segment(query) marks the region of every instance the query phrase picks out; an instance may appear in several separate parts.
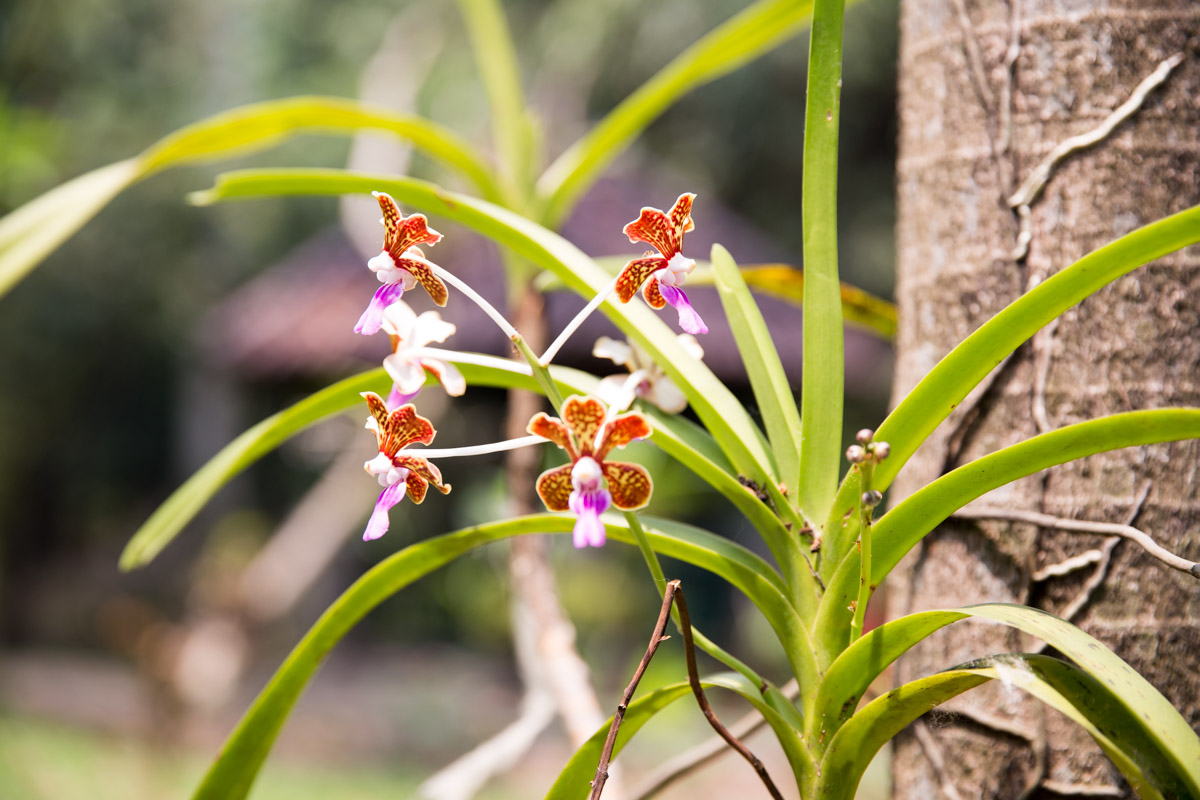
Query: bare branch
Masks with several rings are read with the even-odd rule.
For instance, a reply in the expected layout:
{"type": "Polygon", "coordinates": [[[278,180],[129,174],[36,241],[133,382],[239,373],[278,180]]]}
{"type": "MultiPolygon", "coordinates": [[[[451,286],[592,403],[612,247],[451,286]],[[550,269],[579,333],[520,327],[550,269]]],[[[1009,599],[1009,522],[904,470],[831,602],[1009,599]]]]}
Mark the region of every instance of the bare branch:
{"type": "MultiPolygon", "coordinates": [[[[638,785],[630,791],[630,800],[645,800],[659,793],[672,783],[692,771],[729,752],[727,745],[721,737],[713,736],[660,764],[655,770],[643,777],[638,785]]],[[[759,711],[751,711],[729,726],[731,732],[740,739],[744,739],[761,729],[767,722],[759,711]]],[[[798,683],[794,678],[780,688],[782,695],[792,701],[798,694],[798,683]]]]}
{"type": "Polygon", "coordinates": [[[647,649],[624,693],[613,717],[592,784],[591,800],[599,800],[608,776],[608,769],[619,728],[636,688],[659,645],[669,637],[664,634],[675,594],[680,588],[680,580],[672,580],[667,583],[659,616],[647,649]]]}
{"type": "Polygon", "coordinates": [[[1122,524],[1065,519],[1037,512],[1009,509],[983,507],[961,509],[952,516],[959,519],[993,519],[1029,523],[1045,528],[1085,534],[1115,536],[1132,541],[1140,546],[1152,557],[1173,568],[1200,578],[1200,565],[1169,552],[1158,544],[1146,533],[1129,525],[1122,524]]]}
{"type": "Polygon", "coordinates": [[[1095,145],[1111,134],[1114,129],[1138,110],[1152,91],[1167,80],[1172,70],[1184,60],[1184,53],[1176,53],[1164,61],[1145,79],[1135,88],[1129,98],[1109,115],[1100,125],[1090,131],[1063,140],[1038,164],[1015,193],[1008,198],[1009,206],[1015,209],[1032,204],[1045,186],[1057,164],[1074,152],[1095,145]]]}
{"type": "Polygon", "coordinates": [[[668,582],[659,616],[647,650],[624,693],[613,718],[592,785],[590,800],[599,800],[608,775],[608,769],[619,728],[640,679],[661,642],[668,638],[664,633],[673,603],[678,611],[684,646],[690,685],[700,707],[710,725],[728,745],[739,753],[752,765],[774,800],[782,800],[782,796],[759,759],[751,753],[739,739],[720,723],[708,702],[700,682],[695,657],[695,652],[690,619],[680,583],[677,579],[668,582]]]}
{"type": "Polygon", "coordinates": [[[676,593],[676,604],[681,621],[689,680],[694,694],[701,709],[710,725],[726,742],[749,762],[759,776],[771,796],[775,800],[782,800],[782,796],[770,777],[761,761],[748,750],[742,742],[720,723],[708,702],[699,680],[692,637],[691,626],[685,599],[682,590],[678,589],[676,593]]]}

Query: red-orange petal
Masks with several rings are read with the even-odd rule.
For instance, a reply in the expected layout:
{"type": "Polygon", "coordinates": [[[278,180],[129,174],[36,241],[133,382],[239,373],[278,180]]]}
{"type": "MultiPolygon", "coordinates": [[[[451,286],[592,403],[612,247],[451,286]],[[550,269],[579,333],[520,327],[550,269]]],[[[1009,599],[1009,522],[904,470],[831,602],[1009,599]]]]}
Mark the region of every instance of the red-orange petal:
{"type": "Polygon", "coordinates": [[[692,193],[684,193],[679,196],[668,216],[674,233],[674,241],[677,249],[681,247],[683,234],[694,229],[694,224],[691,218],[691,209],[696,195],[692,193]]]}
{"type": "Polygon", "coordinates": [[[606,462],[601,466],[615,507],[625,510],[640,508],[648,502],[652,491],[652,481],[647,471],[639,465],[625,462],[606,462]]]}
{"type": "Polygon", "coordinates": [[[412,404],[405,404],[391,413],[381,429],[383,435],[379,450],[390,458],[394,458],[400,449],[416,442],[428,445],[433,441],[436,431],[429,420],[417,414],[412,404]]]}
{"type": "Polygon", "coordinates": [[[442,475],[437,467],[426,459],[401,453],[393,457],[393,465],[409,470],[410,474],[415,474],[432,484],[443,494],[448,494],[451,490],[451,485],[443,483],[442,475]]]}
{"type": "Polygon", "coordinates": [[[637,412],[630,412],[619,416],[606,423],[595,458],[602,460],[612,449],[625,446],[634,440],[646,438],[651,435],[651,428],[643,415],[637,412]]]}
{"type": "Polygon", "coordinates": [[[652,278],[643,285],[643,295],[648,305],[656,309],[661,309],[666,305],[666,301],[663,297],[660,291],[657,278],[652,278]]]}
{"type": "Polygon", "coordinates": [[[527,427],[527,431],[531,434],[543,437],[566,451],[574,462],[578,457],[578,453],[571,441],[569,433],[566,427],[559,419],[551,417],[543,412],[539,412],[530,422],[527,427]]]}
{"type": "Polygon", "coordinates": [[[414,472],[410,472],[406,479],[406,490],[409,497],[415,505],[423,502],[428,488],[428,482],[421,476],[414,472]]]}
{"type": "Polygon", "coordinates": [[[581,456],[591,455],[601,426],[605,422],[606,408],[601,401],[593,397],[585,397],[578,395],[573,395],[564,401],[563,412],[563,420],[573,435],[581,456]]]}
{"type": "Polygon", "coordinates": [[[678,251],[678,244],[672,223],[664,212],[657,208],[644,207],[641,211],[639,218],[627,224],[623,230],[631,242],[645,242],[656,248],[663,257],[668,259],[678,251]]]}
{"type": "Polygon", "coordinates": [[[433,300],[439,306],[445,306],[448,298],[448,292],[446,286],[433,272],[425,262],[407,258],[394,257],[396,265],[412,274],[425,289],[433,300]]]}
{"type": "Polygon", "coordinates": [[[395,239],[397,231],[403,219],[403,216],[398,206],[392,197],[386,193],[379,192],[375,195],[381,209],[385,231],[385,248],[395,239]]]}
{"type": "Polygon", "coordinates": [[[373,392],[364,392],[363,396],[367,404],[370,414],[377,424],[375,432],[377,440],[377,444],[382,445],[385,435],[385,431],[388,421],[389,413],[385,401],[377,394],[373,392]]]}
{"type": "Polygon", "coordinates": [[[545,471],[539,477],[536,484],[537,493],[547,508],[552,511],[564,511],[569,509],[569,497],[572,490],[571,478],[572,464],[566,465],[545,471]]]}
{"type": "Polygon", "coordinates": [[[393,241],[388,248],[394,257],[401,257],[410,247],[422,244],[436,244],[444,237],[438,232],[428,227],[427,218],[422,214],[414,214],[399,221],[393,241]]]}
{"type": "Polygon", "coordinates": [[[618,276],[615,291],[622,302],[628,302],[643,284],[654,272],[667,266],[667,260],[659,256],[647,256],[629,261],[618,276]]]}

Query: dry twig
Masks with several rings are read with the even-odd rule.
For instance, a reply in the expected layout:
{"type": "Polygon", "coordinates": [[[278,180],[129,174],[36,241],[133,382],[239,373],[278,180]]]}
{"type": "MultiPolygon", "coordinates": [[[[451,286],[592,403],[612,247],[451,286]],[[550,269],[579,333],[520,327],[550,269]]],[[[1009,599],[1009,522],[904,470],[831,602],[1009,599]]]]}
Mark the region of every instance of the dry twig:
{"type": "Polygon", "coordinates": [[[647,650],[625,691],[614,715],[597,768],[590,800],[599,800],[608,775],[608,769],[619,728],[640,679],[661,642],[670,637],[663,634],[674,602],[679,614],[690,686],[705,717],[721,738],[751,764],[774,800],[782,800],[782,796],[759,759],[719,721],[708,702],[699,680],[690,620],[680,581],[676,579],[668,582],[659,616],[647,650]]]}

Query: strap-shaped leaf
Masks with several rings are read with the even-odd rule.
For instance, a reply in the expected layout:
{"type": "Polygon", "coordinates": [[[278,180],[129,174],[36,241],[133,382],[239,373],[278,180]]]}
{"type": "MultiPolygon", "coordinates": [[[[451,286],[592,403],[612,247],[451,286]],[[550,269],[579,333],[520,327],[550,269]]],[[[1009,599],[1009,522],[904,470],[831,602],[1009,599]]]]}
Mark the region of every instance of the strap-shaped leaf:
{"type": "Polygon", "coordinates": [[[533,128],[527,116],[516,52],[502,7],[498,0],[458,0],[471,42],[479,74],[487,94],[492,121],[493,139],[502,169],[517,192],[510,200],[525,194],[531,175],[533,128]]]}
{"type": "Polygon", "coordinates": [[[800,460],[802,465],[798,488],[799,505],[820,525],[834,503],[840,466],[844,391],[844,349],[837,247],[837,178],[844,0],[815,0],[808,68],[802,183],[803,260],[805,265],[800,460]]]}
{"type": "MultiPolygon", "coordinates": [[[[133,569],[147,564],[173,539],[218,490],[247,467],[297,433],[336,414],[361,405],[361,391],[385,392],[390,380],[381,368],[340,381],[253,426],[228,444],[172,494],[136,532],[121,555],[121,569],[133,569]]],[[[728,473],[724,460],[704,430],[680,418],[663,415],[651,408],[644,411],[651,418],[654,431],[651,440],[724,494],[759,527],[781,542],[787,534],[778,520],[765,505],[728,473]]],[[[482,363],[463,363],[459,367],[470,385],[537,390],[535,383],[519,363],[473,354],[472,359],[482,363]]],[[[595,377],[575,370],[553,367],[552,372],[565,393],[586,393],[595,388],[595,377]]]]}
{"type": "Polygon", "coordinates": [[[803,29],[807,24],[812,6],[811,0],[763,0],[747,8],[706,35],[678,56],[609,113],[582,138],[557,158],[544,173],[538,183],[539,194],[545,199],[541,221],[549,227],[556,227],[567,215],[578,199],[637,135],[683,95],[733,71],[742,65],[766,53],[803,29]]]}
{"type": "Polygon", "coordinates": [[[980,661],[978,669],[971,664],[960,667],[973,670],[1022,689],[1084,727],[1129,782],[1137,796],[1143,800],[1160,800],[1164,797],[1187,797],[1191,791],[1164,756],[1146,736],[1138,716],[1099,682],[1077,667],[1058,659],[1032,654],[1007,654],[980,661]]]}
{"type": "MultiPolygon", "coordinates": [[[[876,489],[885,490],[901,468],[930,434],[996,366],[1047,323],[1106,285],[1153,260],[1200,241],[1200,205],[1142,227],[1093,252],[1031,289],[981,326],[941,360],[897,406],[876,431],[876,438],[892,445],[890,457],[876,467],[873,482],[876,489]]],[[[854,503],[860,490],[844,481],[827,521],[821,575],[827,582],[855,541],[835,523],[854,503]]]]}
{"type": "MultiPolygon", "coordinates": [[[[827,671],[817,695],[816,711],[810,728],[832,735],[852,716],[864,691],[887,666],[931,633],[962,619],[980,619],[1001,622],[1041,638],[1081,664],[1083,669],[1051,666],[1034,670],[1049,687],[1076,706],[1067,716],[1086,716],[1085,727],[1094,726],[1122,752],[1109,755],[1133,783],[1137,779],[1120,763],[1122,758],[1131,761],[1153,786],[1170,796],[1187,796],[1189,783],[1200,781],[1200,747],[1176,710],[1119,657],[1080,629],[1037,609],[1003,603],[986,603],[954,610],[934,610],[907,615],[877,627],[846,649],[827,671]],[[1191,777],[1180,766],[1190,763],[1197,764],[1191,777]],[[1142,720],[1142,711],[1154,721],[1151,725],[1142,720]],[[1103,681],[1092,675],[1106,675],[1103,681]]],[[[1036,687],[1026,689],[1052,705],[1058,705],[1036,687]]]]}
{"type": "MultiPolygon", "coordinates": [[[[538,514],[477,526],[410,545],[369,570],[332,604],[293,650],[229,737],[219,755],[193,796],[198,800],[240,800],[247,795],[290,710],[328,653],[347,632],[372,609],[414,581],[479,546],[513,536],[537,533],[567,533],[575,523],[571,515],[538,514]]],[[[772,583],[759,571],[767,566],[748,567],[757,557],[719,536],[691,527],[664,520],[646,519],[646,530],[657,552],[733,577],[734,584],[748,587],[752,601],[765,603],[763,612],[778,632],[799,624],[785,619],[795,615],[772,583]]],[[[626,525],[616,517],[605,518],[609,537],[629,544],[633,539],[626,525]]],[[[790,650],[800,646],[797,642],[784,643],[790,650]]]]}
{"type": "Polygon", "coordinates": [[[0,219],[0,296],[5,293],[128,186],[149,175],[166,168],[239,155],[279,144],[288,137],[302,133],[350,133],[363,129],[383,130],[410,141],[421,151],[468,177],[485,197],[496,199],[500,194],[489,167],[464,139],[427,120],[337,98],[311,96],[249,105],[227,111],[183,128],[159,141],[139,156],[91,171],[44,194],[0,219]]]}
{"type": "Polygon", "coordinates": [[[737,265],[727,250],[719,245],[712,247],[712,263],[717,289],[765,424],[781,482],[794,491],[799,479],[799,452],[800,418],[785,371],[767,325],[737,265]]]}
{"type": "Polygon", "coordinates": [[[818,696],[812,728],[831,732],[846,724],[863,692],[888,664],[933,632],[948,624],[971,618],[1005,624],[1041,639],[1074,661],[1087,678],[1069,678],[1061,670],[1042,678],[1071,702],[1143,772],[1152,785],[1169,796],[1200,796],[1200,740],[1172,705],[1151,684],[1104,645],[1074,625],[1038,609],[1009,604],[979,604],[958,609],[921,612],[897,619],[874,629],[844,651],[828,669],[818,696]],[[1090,685],[1093,681],[1104,690],[1073,692],[1069,683],[1090,685]]]}
{"type": "MultiPolygon", "coordinates": [[[[515,213],[482,200],[446,190],[428,182],[406,178],[317,169],[243,170],[220,175],[214,188],[192,196],[200,204],[238,198],[284,195],[344,194],[380,190],[389,192],[398,200],[423,211],[468,226],[529,261],[558,275],[568,287],[585,297],[592,298],[611,283],[610,277],[579,249],[561,237],[515,213]]],[[[742,405],[705,365],[690,357],[662,319],[640,302],[620,303],[611,298],[599,308],[659,364],[688,397],[691,406],[738,472],[757,482],[776,481],[771,460],[760,439],[761,434],[742,405]]]]}
{"type": "MultiPolygon", "coordinates": [[[[989,491],[1046,468],[1102,452],[1127,447],[1196,438],[1200,438],[1200,409],[1159,409],[1124,413],[1063,427],[974,460],[933,481],[890,510],[872,526],[873,551],[871,585],[878,586],[912,546],[958,509],[989,491]]],[[[857,552],[851,548],[828,583],[814,626],[814,638],[820,649],[817,660],[826,665],[846,647],[850,613],[845,607],[858,596],[859,566],[857,552]]]]}
{"type": "Polygon", "coordinates": [[[1155,259],[1200,241],[1200,205],[1142,227],[1091,253],[1030,290],[985,323],[950,352],[914,388],[879,427],[876,438],[891,443],[891,455],[875,469],[875,488],[884,489],[915,450],[986,375],[1043,326],[1110,282],[1155,259]]]}
{"type": "Polygon", "coordinates": [[[907,683],[874,700],[859,711],[833,736],[820,763],[820,778],[811,796],[823,800],[853,800],[863,773],[881,747],[915,719],[944,702],[989,680],[988,676],[969,670],[952,670],[907,683]]]}

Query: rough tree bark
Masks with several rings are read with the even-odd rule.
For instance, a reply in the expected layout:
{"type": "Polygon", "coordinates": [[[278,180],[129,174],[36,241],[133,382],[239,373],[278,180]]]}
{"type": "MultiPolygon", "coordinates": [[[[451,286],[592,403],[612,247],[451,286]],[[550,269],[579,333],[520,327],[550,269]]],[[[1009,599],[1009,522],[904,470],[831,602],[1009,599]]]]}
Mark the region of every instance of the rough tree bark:
{"type": "MultiPolygon", "coordinates": [[[[901,24],[898,254],[900,319],[896,397],[911,388],[951,347],[1030,286],[1127,231],[1200,202],[1200,3],[1189,0],[905,0],[901,24]],[[1017,253],[1021,219],[1005,200],[1046,154],[1065,138],[1094,129],[1163,61],[1182,52],[1183,62],[1110,137],[1060,163],[1030,210],[1028,253],[1017,253]]],[[[950,468],[1050,428],[1125,410],[1200,404],[1200,248],[1193,247],[1143,268],[1082,303],[1016,353],[974,405],[969,401],[922,448],[893,487],[892,503],[950,468]]],[[[1196,727],[1200,725],[1200,582],[1153,561],[1134,545],[1010,524],[960,522],[934,532],[898,569],[891,615],[987,600],[1020,602],[1067,614],[1143,673],[1196,727]],[[1060,577],[1034,578],[1038,570],[1089,550],[1098,550],[1102,560],[1060,577]],[[1094,592],[1083,594],[1093,576],[1104,577],[1094,592]]],[[[970,693],[949,706],[959,714],[937,714],[899,738],[894,762],[898,798],[1120,796],[1129,790],[1085,732],[998,683],[970,693]]],[[[987,498],[988,504],[1079,519],[1135,522],[1170,550],[1200,560],[1200,445],[1191,442],[1118,451],[1032,476],[987,498]]],[[[901,681],[978,656],[1032,647],[1007,629],[961,623],[930,639],[898,666],[901,681]]]]}

